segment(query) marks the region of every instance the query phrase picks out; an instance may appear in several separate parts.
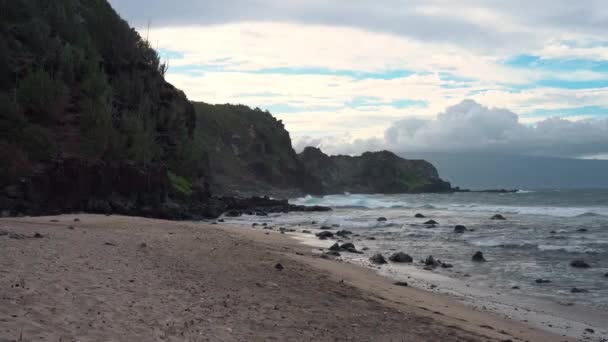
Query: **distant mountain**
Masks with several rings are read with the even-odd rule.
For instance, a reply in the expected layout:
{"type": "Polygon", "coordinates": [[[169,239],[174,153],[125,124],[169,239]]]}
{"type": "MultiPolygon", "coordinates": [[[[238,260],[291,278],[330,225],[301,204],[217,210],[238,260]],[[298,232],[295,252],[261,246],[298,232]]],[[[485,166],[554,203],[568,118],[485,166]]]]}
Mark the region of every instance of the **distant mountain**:
{"type": "Polygon", "coordinates": [[[397,153],[402,157],[428,160],[436,166],[441,177],[462,188],[481,189],[513,188],[522,189],[594,188],[608,188],[608,161],[524,156],[503,155],[448,153],[397,153]]]}

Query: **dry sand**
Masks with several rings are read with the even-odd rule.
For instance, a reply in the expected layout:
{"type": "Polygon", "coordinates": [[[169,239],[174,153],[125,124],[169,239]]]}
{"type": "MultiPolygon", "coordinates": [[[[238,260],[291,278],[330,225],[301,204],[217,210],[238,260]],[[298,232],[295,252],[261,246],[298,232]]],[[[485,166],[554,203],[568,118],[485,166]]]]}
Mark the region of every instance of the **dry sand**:
{"type": "Polygon", "coordinates": [[[475,311],[445,297],[409,287],[401,287],[367,269],[313,255],[309,249],[278,233],[224,226],[111,216],[85,215],[64,215],[56,217],[0,219],[0,341],[508,341],[565,341],[569,339],[501,318],[491,313],[475,311]],[[281,271],[274,267],[279,263],[284,267],[281,271]],[[43,237],[34,238],[36,232],[43,237]]]}

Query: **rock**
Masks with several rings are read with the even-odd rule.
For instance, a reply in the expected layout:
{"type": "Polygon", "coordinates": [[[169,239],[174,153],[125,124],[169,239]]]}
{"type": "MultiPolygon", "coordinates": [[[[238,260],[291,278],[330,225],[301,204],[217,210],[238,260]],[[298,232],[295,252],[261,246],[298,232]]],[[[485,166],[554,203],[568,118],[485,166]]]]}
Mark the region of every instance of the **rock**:
{"type": "Polygon", "coordinates": [[[571,260],[570,266],[577,268],[589,268],[591,267],[588,263],[583,260],[579,259],[577,259],[572,261],[571,260]]]}
{"type": "Polygon", "coordinates": [[[369,259],[372,263],[381,265],[382,264],[386,264],[387,262],[383,255],[381,254],[375,254],[369,259]]]}
{"type": "Polygon", "coordinates": [[[334,234],[332,232],[326,231],[324,231],[317,234],[315,235],[320,239],[334,238],[334,234]]]}
{"type": "Polygon", "coordinates": [[[111,246],[116,246],[114,243],[110,242],[105,242],[104,245],[111,246]]]}
{"type": "Polygon", "coordinates": [[[444,268],[448,269],[449,268],[453,268],[453,265],[448,263],[441,263],[441,267],[444,268]]]}
{"type": "Polygon", "coordinates": [[[439,223],[434,220],[429,220],[423,223],[426,225],[436,225],[439,223]]]}
{"type": "Polygon", "coordinates": [[[139,247],[142,248],[146,248],[147,246],[147,244],[143,242],[141,243],[140,243],[139,247]]]}
{"type": "Polygon", "coordinates": [[[305,234],[311,234],[311,231],[309,230],[302,230],[302,233],[305,234]]]}
{"type": "Polygon", "coordinates": [[[550,231],[550,234],[554,234],[558,233],[554,230],[550,231]]]}
{"type": "Polygon", "coordinates": [[[585,289],[580,289],[575,287],[571,289],[571,293],[586,293],[589,291],[585,289]]]}
{"type": "Polygon", "coordinates": [[[217,220],[217,222],[222,223],[226,222],[225,221],[225,220],[221,218],[217,220]]]}
{"type": "Polygon", "coordinates": [[[237,217],[242,216],[242,213],[240,211],[236,210],[229,210],[231,211],[227,211],[224,215],[227,217],[237,217]]]}
{"type": "Polygon", "coordinates": [[[280,271],[284,269],[283,265],[279,263],[278,263],[273,267],[276,269],[280,271]]]}
{"type": "Polygon", "coordinates": [[[367,237],[367,240],[376,240],[376,238],[374,237],[367,237]]]}
{"type": "Polygon", "coordinates": [[[454,232],[459,234],[463,233],[468,230],[467,229],[464,225],[456,225],[454,228],[454,232]]]}
{"type": "Polygon", "coordinates": [[[521,288],[518,286],[512,286],[512,289],[518,290],[521,288]]]}
{"type": "Polygon", "coordinates": [[[433,267],[434,268],[440,266],[440,262],[439,262],[431,255],[425,259],[424,264],[429,267],[433,267]]]}
{"type": "Polygon", "coordinates": [[[424,214],[418,213],[416,215],[415,213],[415,218],[426,218],[426,216],[422,215],[424,214]]]}
{"type": "Polygon", "coordinates": [[[399,253],[395,253],[390,256],[389,259],[391,262],[402,263],[409,263],[413,262],[413,258],[409,255],[405,253],[401,252],[397,252],[399,253]]]}
{"type": "Polygon", "coordinates": [[[335,228],[339,228],[340,226],[340,224],[332,224],[332,227],[335,228]]]}
{"type": "Polygon", "coordinates": [[[339,244],[337,243],[333,244],[329,249],[331,251],[339,251],[341,250],[339,244]]]}
{"type": "Polygon", "coordinates": [[[584,332],[593,334],[594,333],[596,332],[594,330],[590,328],[586,328],[584,331],[584,332]]]}
{"type": "Polygon", "coordinates": [[[9,238],[19,240],[27,239],[29,237],[27,236],[22,234],[14,233],[10,233],[8,234],[9,238]]]}
{"type": "Polygon", "coordinates": [[[608,273],[606,273],[605,272],[604,277],[608,277],[608,273]]]}
{"type": "Polygon", "coordinates": [[[539,278],[540,279],[536,279],[535,282],[539,284],[547,283],[551,283],[551,280],[550,280],[539,278]]]}
{"type": "Polygon", "coordinates": [[[481,251],[477,251],[472,257],[472,261],[479,262],[486,262],[486,259],[484,257],[482,252],[481,251]]]}
{"type": "Polygon", "coordinates": [[[252,227],[255,227],[259,225],[258,223],[254,223],[253,222],[252,227]]]}
{"type": "Polygon", "coordinates": [[[332,228],[333,227],[326,226],[322,226],[318,229],[323,230],[331,230],[332,228]]]}
{"type": "Polygon", "coordinates": [[[80,222],[80,219],[78,218],[74,218],[74,220],[72,221],[76,222],[80,222]]]}
{"type": "Polygon", "coordinates": [[[341,230],[337,232],[336,235],[344,237],[345,236],[351,235],[354,234],[350,231],[346,230],[341,230]]]}
{"type": "Polygon", "coordinates": [[[381,217],[377,218],[377,221],[379,222],[383,222],[387,221],[387,218],[385,217],[381,217]]]}
{"type": "Polygon", "coordinates": [[[327,252],[323,255],[333,256],[336,257],[340,257],[341,255],[338,251],[332,250],[331,250],[327,252]]]}
{"type": "Polygon", "coordinates": [[[496,214],[490,218],[493,220],[506,220],[506,218],[500,214],[496,214]]]}
{"type": "Polygon", "coordinates": [[[402,281],[398,281],[394,283],[394,285],[399,286],[406,287],[410,285],[406,282],[402,281]]]}
{"type": "Polygon", "coordinates": [[[585,228],[581,228],[576,231],[580,232],[585,232],[589,231],[585,228]]]}
{"type": "Polygon", "coordinates": [[[39,233],[35,233],[33,237],[36,238],[43,238],[43,235],[39,233]]]}
{"type": "Polygon", "coordinates": [[[345,243],[341,245],[340,248],[342,251],[346,251],[351,253],[362,254],[362,252],[358,251],[353,243],[345,243]]]}

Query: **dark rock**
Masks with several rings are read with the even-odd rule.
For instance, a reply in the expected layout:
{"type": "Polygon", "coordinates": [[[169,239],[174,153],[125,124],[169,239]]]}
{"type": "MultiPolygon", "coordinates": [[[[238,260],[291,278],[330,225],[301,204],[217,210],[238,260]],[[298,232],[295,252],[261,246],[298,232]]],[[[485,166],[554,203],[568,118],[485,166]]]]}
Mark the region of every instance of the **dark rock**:
{"type": "Polygon", "coordinates": [[[74,218],[74,220],[72,221],[76,222],[80,222],[80,219],[78,218],[74,218]]]}
{"type": "Polygon", "coordinates": [[[608,277],[608,273],[606,273],[605,272],[604,277],[608,277]]]}
{"type": "Polygon", "coordinates": [[[423,223],[426,225],[436,225],[439,223],[434,220],[429,220],[423,223]]]}
{"type": "Polygon", "coordinates": [[[376,238],[374,237],[367,237],[367,240],[376,240],[376,238]]]}
{"type": "Polygon", "coordinates": [[[506,220],[506,219],[503,215],[499,214],[496,214],[490,218],[493,220],[506,220]]]}
{"type": "Polygon", "coordinates": [[[486,259],[484,257],[482,252],[481,251],[476,251],[472,257],[472,261],[477,262],[486,262],[486,259]]]}
{"type": "Polygon", "coordinates": [[[258,223],[254,223],[253,222],[252,227],[255,227],[259,225],[258,223]]]}
{"type": "Polygon", "coordinates": [[[402,281],[398,281],[394,283],[394,285],[399,286],[406,287],[410,285],[406,282],[402,281]]]}
{"type": "Polygon", "coordinates": [[[282,264],[278,263],[274,266],[275,268],[276,269],[280,271],[284,269],[284,266],[282,264]]]}
{"type": "Polygon", "coordinates": [[[594,330],[590,328],[586,328],[584,331],[584,332],[593,334],[594,333],[596,332],[594,330]]]}
{"type": "Polygon", "coordinates": [[[332,245],[329,249],[331,251],[340,251],[341,249],[338,243],[336,243],[332,245]]]}
{"type": "Polygon", "coordinates": [[[572,261],[571,260],[570,266],[577,268],[589,268],[591,267],[588,263],[583,260],[579,259],[577,259],[572,261]]]}
{"type": "Polygon", "coordinates": [[[575,287],[571,289],[571,293],[586,293],[589,291],[585,289],[580,289],[575,287]]]}
{"type": "Polygon", "coordinates": [[[457,233],[463,233],[468,230],[467,229],[464,225],[456,225],[454,228],[454,232],[457,233]]]}
{"type": "Polygon", "coordinates": [[[425,259],[424,264],[429,267],[436,267],[440,266],[440,262],[438,262],[432,255],[430,256],[429,256],[425,259]]]}
{"type": "Polygon", "coordinates": [[[376,220],[379,222],[382,222],[387,221],[387,218],[385,217],[380,217],[376,220]]]}
{"type": "Polygon", "coordinates": [[[415,213],[415,218],[426,218],[426,216],[422,215],[424,214],[418,213],[416,215],[415,213]]]}
{"type": "Polygon", "coordinates": [[[338,228],[341,226],[338,224],[332,224],[332,227],[334,228],[338,228]]]}
{"type": "Polygon", "coordinates": [[[143,243],[140,243],[139,247],[142,248],[146,248],[147,246],[147,244],[142,242],[143,243]]]}
{"type": "Polygon", "coordinates": [[[350,231],[346,230],[341,230],[337,232],[336,235],[344,237],[345,236],[351,235],[354,234],[350,231]]]}
{"type": "Polygon", "coordinates": [[[444,268],[448,269],[449,268],[453,268],[453,265],[448,263],[441,263],[441,267],[444,268]]]}
{"type": "Polygon", "coordinates": [[[372,263],[381,265],[382,264],[386,264],[387,262],[383,255],[381,254],[375,254],[369,259],[372,263]]]}
{"type": "Polygon", "coordinates": [[[105,242],[104,245],[111,246],[116,246],[114,243],[110,242],[105,242]]]}
{"type": "Polygon", "coordinates": [[[19,240],[27,239],[29,237],[27,236],[22,234],[16,233],[9,233],[8,236],[9,238],[19,240]]]}
{"type": "Polygon", "coordinates": [[[518,286],[512,286],[512,289],[518,290],[521,288],[518,286]]]}
{"type": "Polygon", "coordinates": [[[581,228],[576,231],[580,232],[585,232],[589,231],[585,228],[581,228]]]}
{"type": "Polygon", "coordinates": [[[33,237],[36,238],[43,238],[43,235],[39,233],[35,233],[33,237]]]}
{"type": "Polygon", "coordinates": [[[223,223],[226,221],[224,219],[220,218],[216,220],[218,221],[216,222],[223,223]]]}
{"type": "Polygon", "coordinates": [[[536,279],[535,282],[539,284],[547,283],[551,283],[551,280],[550,280],[539,278],[540,279],[536,279]]]}
{"type": "Polygon", "coordinates": [[[309,230],[302,230],[302,233],[305,234],[311,234],[311,231],[309,230]]]}
{"type": "Polygon", "coordinates": [[[550,231],[550,234],[554,234],[558,233],[554,230],[550,231]]]}
{"type": "Polygon", "coordinates": [[[231,210],[223,214],[227,217],[238,217],[242,215],[243,214],[239,211],[235,210],[231,210]]]}
{"type": "Polygon", "coordinates": [[[333,227],[326,226],[322,226],[318,229],[323,230],[331,230],[332,228],[333,227]]]}
{"type": "Polygon", "coordinates": [[[397,252],[399,253],[395,253],[390,256],[389,259],[391,262],[402,263],[409,263],[413,262],[413,258],[409,255],[405,253],[401,252],[397,252]]]}
{"type": "Polygon", "coordinates": [[[315,235],[319,238],[322,239],[333,238],[334,236],[335,235],[331,232],[327,231],[324,231],[317,234],[315,235]]]}

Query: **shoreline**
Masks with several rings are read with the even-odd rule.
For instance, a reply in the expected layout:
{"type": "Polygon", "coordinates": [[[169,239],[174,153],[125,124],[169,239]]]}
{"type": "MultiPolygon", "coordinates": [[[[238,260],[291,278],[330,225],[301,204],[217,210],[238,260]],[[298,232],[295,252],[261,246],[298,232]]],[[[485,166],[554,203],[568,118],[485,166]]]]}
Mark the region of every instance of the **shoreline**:
{"type": "Polygon", "coordinates": [[[416,288],[395,286],[391,280],[363,267],[343,262],[319,258],[309,247],[284,234],[230,225],[167,221],[129,217],[82,214],[0,220],[0,230],[8,234],[0,237],[0,290],[0,337],[10,340],[41,338],[45,339],[88,340],[108,339],[123,340],[129,336],[157,340],[180,341],[195,337],[204,340],[262,340],[275,338],[281,340],[398,340],[413,341],[428,340],[507,341],[566,341],[575,340],[517,322],[486,311],[477,311],[446,296],[416,288]],[[23,234],[21,239],[8,237],[10,233],[23,234]],[[33,238],[35,233],[41,234],[43,238],[33,238]],[[283,270],[274,268],[281,263],[283,270]]]}

